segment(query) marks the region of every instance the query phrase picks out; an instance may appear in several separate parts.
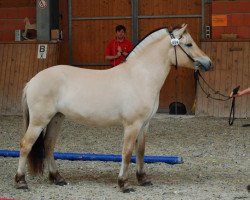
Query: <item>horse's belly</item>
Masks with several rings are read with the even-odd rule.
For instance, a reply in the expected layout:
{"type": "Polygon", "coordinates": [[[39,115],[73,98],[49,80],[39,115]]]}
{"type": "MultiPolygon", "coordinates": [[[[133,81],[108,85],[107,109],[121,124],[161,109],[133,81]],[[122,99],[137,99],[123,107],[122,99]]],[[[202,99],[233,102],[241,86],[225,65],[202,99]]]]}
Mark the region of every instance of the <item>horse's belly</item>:
{"type": "Polygon", "coordinates": [[[108,110],[99,110],[95,109],[91,110],[85,109],[81,109],[73,110],[75,109],[66,110],[68,109],[63,109],[61,112],[68,118],[79,123],[90,125],[99,126],[108,126],[112,125],[121,124],[122,122],[122,120],[120,116],[116,112],[112,112],[112,110],[106,111],[108,110]]]}

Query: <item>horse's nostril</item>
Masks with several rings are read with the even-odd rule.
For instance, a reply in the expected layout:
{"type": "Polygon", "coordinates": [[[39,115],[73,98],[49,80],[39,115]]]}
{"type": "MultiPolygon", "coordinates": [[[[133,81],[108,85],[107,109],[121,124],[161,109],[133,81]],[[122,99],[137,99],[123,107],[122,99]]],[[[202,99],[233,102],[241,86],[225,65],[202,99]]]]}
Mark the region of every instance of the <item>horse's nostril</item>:
{"type": "Polygon", "coordinates": [[[210,69],[213,69],[213,64],[210,60],[209,62],[209,65],[210,69]]]}

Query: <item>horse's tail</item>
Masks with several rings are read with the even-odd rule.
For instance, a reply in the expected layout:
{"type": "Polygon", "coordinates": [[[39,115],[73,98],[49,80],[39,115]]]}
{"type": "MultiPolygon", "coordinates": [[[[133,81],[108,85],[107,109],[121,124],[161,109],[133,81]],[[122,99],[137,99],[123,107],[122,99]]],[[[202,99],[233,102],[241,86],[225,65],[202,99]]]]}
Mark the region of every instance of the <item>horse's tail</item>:
{"type": "MultiPolygon", "coordinates": [[[[42,131],[39,136],[35,143],[34,143],[30,152],[28,156],[28,167],[30,174],[35,175],[39,174],[43,174],[44,168],[44,160],[45,156],[44,145],[44,131],[42,131]]],[[[30,117],[29,112],[26,93],[27,93],[28,84],[27,84],[23,91],[22,102],[23,113],[24,125],[24,131],[25,133],[28,129],[30,117]]]]}
{"type": "Polygon", "coordinates": [[[26,132],[29,124],[29,113],[27,101],[26,92],[28,86],[27,84],[23,90],[22,99],[23,118],[23,123],[24,133],[26,132]]]}

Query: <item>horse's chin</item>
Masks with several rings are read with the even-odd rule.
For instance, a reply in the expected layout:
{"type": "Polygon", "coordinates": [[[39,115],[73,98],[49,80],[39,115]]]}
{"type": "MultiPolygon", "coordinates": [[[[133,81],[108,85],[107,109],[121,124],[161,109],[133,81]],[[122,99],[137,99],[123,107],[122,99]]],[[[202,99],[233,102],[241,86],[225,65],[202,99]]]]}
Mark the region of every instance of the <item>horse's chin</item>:
{"type": "Polygon", "coordinates": [[[202,60],[197,59],[194,63],[195,67],[195,69],[200,69],[202,71],[207,71],[211,70],[212,66],[212,65],[210,60],[206,60],[202,59],[202,60]]]}
{"type": "Polygon", "coordinates": [[[211,70],[205,66],[201,65],[195,65],[195,70],[200,70],[204,72],[211,70]]]}

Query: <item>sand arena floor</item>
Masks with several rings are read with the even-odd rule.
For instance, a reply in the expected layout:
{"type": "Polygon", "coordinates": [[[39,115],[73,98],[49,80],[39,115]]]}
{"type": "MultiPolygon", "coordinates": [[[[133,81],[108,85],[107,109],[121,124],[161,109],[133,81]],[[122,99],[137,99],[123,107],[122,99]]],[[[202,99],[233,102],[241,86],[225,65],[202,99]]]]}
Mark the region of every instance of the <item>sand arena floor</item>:
{"type": "MultiPolygon", "coordinates": [[[[26,179],[29,186],[29,190],[15,190],[13,179],[17,169],[18,158],[8,158],[0,157],[0,197],[13,198],[22,200],[31,199],[45,199],[71,199],[107,199],[122,200],[126,199],[133,200],[151,199],[158,200],[168,199],[179,200],[204,200],[221,199],[225,200],[244,199],[250,199],[250,193],[247,192],[246,187],[250,182],[250,127],[242,127],[243,124],[250,123],[248,119],[236,119],[234,126],[228,126],[227,119],[217,118],[186,116],[171,116],[164,114],[158,114],[151,120],[146,148],[146,155],[179,155],[183,157],[184,163],[180,165],[171,165],[160,163],[146,164],[146,171],[154,186],[144,187],[138,186],[135,175],[135,164],[130,164],[129,177],[130,184],[136,191],[126,194],[119,192],[117,185],[117,179],[121,163],[107,162],[75,161],[57,160],[59,170],[69,184],[63,187],[49,184],[47,170],[42,177],[31,177],[28,173],[26,179]]],[[[78,124],[65,120],[55,151],[68,152],[115,154],[121,154],[123,132],[122,127],[100,128],[95,128],[78,124]]],[[[22,118],[18,116],[0,116],[0,149],[19,150],[19,142],[22,135],[22,118]]]]}

